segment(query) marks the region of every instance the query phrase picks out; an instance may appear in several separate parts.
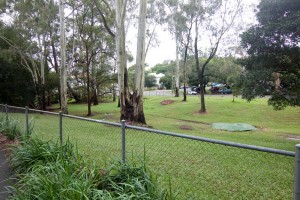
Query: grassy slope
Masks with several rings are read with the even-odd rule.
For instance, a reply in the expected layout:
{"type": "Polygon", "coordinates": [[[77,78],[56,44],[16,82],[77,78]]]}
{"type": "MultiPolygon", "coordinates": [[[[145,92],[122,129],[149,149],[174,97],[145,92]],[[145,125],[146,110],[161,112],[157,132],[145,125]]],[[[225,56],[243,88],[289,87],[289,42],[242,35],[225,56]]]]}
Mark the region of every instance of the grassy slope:
{"type": "MultiPolygon", "coordinates": [[[[258,99],[250,103],[238,98],[232,103],[232,95],[218,96],[208,95],[206,98],[207,114],[199,114],[198,111],[200,107],[199,96],[188,96],[188,102],[182,102],[181,98],[167,97],[146,97],[144,101],[144,110],[147,122],[150,127],[163,130],[211,138],[269,147],[294,151],[295,144],[300,143],[300,141],[294,140],[287,140],[286,138],[291,136],[300,138],[300,108],[288,108],[282,111],[276,111],[271,107],[267,105],[267,98],[258,99]],[[217,122],[234,123],[248,123],[257,127],[258,131],[242,132],[231,132],[215,130],[211,128],[211,123],[217,122]],[[160,102],[166,99],[173,99],[175,102],[169,105],[160,105],[160,102]],[[180,126],[188,126],[193,130],[183,130],[180,126]]],[[[118,121],[119,117],[119,111],[115,103],[104,103],[92,107],[93,114],[92,118],[114,121],[118,121]]],[[[86,114],[87,106],[83,104],[76,105],[72,103],[69,107],[70,114],[82,116],[86,114]]]]}
{"type": "MultiPolygon", "coordinates": [[[[142,158],[144,149],[146,149],[147,165],[163,178],[168,179],[168,173],[171,177],[174,190],[179,192],[179,199],[189,198],[193,199],[227,199],[231,197],[235,199],[292,199],[293,177],[293,171],[294,163],[293,158],[217,145],[198,142],[132,130],[126,130],[126,137],[127,159],[131,156],[142,158]]],[[[259,99],[250,103],[237,98],[235,103],[231,102],[230,96],[206,96],[208,114],[199,114],[199,96],[188,96],[188,102],[182,102],[181,98],[165,97],[151,97],[145,98],[144,107],[146,118],[149,126],[158,129],[200,136],[282,149],[294,151],[294,146],[297,142],[284,139],[288,135],[296,136],[300,134],[299,128],[300,108],[289,108],[283,111],[275,111],[267,105],[267,99],[259,99]],[[212,129],[210,124],[216,122],[241,122],[255,125],[260,130],[248,132],[234,132],[220,131],[212,129]],[[168,105],[159,105],[165,99],[173,99],[175,103],[168,105]],[[192,130],[183,130],[179,128],[184,125],[192,127],[192,130]]],[[[77,144],[81,153],[88,158],[99,163],[108,162],[112,159],[120,159],[121,151],[120,129],[105,125],[78,120],[64,118],[63,130],[64,134],[64,142],[68,137],[73,142],[77,144]]],[[[58,116],[45,115],[31,113],[29,117],[35,117],[35,131],[41,138],[58,140],[58,116]]],[[[119,110],[115,103],[103,103],[92,107],[93,114],[92,118],[114,121],[119,121],[119,110]]],[[[73,115],[85,116],[87,112],[87,106],[83,104],[69,104],[69,113],[73,115]]],[[[20,119],[24,120],[24,116],[19,114],[20,119]]]]}

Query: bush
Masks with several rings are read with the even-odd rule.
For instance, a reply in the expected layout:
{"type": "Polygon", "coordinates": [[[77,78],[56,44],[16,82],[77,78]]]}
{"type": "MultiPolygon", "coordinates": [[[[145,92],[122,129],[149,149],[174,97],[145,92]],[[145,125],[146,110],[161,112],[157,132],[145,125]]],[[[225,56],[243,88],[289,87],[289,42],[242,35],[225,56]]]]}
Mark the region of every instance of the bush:
{"type": "Polygon", "coordinates": [[[28,138],[21,142],[21,145],[13,148],[11,159],[11,164],[17,173],[17,183],[12,189],[13,196],[10,199],[38,199],[36,200],[53,199],[106,199],[168,199],[167,192],[159,187],[156,177],[151,173],[147,172],[145,165],[139,167],[133,163],[131,165],[118,162],[114,163],[106,170],[101,170],[94,165],[88,164],[78,153],[77,149],[68,141],[62,147],[60,144],[52,142],[45,142],[36,138],[28,138]]]}
{"type": "Polygon", "coordinates": [[[12,169],[18,173],[24,173],[30,171],[34,165],[38,164],[39,165],[56,162],[67,159],[75,160],[79,159],[78,154],[74,154],[73,146],[68,140],[65,145],[61,146],[57,143],[50,141],[46,142],[41,140],[37,138],[28,138],[20,142],[21,145],[15,146],[12,147],[12,150],[10,162],[12,169]]]}
{"type": "Polygon", "coordinates": [[[138,166],[134,163],[128,164],[120,162],[115,162],[117,163],[112,164],[107,174],[102,178],[101,183],[98,187],[102,190],[104,189],[110,192],[111,196],[116,199],[167,199],[167,194],[166,190],[160,188],[156,177],[153,173],[147,172],[145,164],[138,166]]]}
{"type": "Polygon", "coordinates": [[[0,134],[6,135],[9,140],[14,140],[22,135],[22,131],[20,127],[20,122],[11,118],[8,118],[4,115],[0,115],[0,134]]]}

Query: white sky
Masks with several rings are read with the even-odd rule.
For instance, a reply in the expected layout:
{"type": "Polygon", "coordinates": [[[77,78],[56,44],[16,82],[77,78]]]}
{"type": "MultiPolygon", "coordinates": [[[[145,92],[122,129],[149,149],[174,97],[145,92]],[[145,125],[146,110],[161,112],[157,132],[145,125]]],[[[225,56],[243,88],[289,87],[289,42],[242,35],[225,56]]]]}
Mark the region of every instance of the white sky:
{"type": "MultiPolygon", "coordinates": [[[[166,60],[174,60],[176,56],[175,51],[175,41],[172,37],[170,33],[168,31],[164,31],[162,27],[161,26],[157,26],[156,30],[158,36],[158,40],[160,41],[159,45],[156,47],[150,47],[146,56],[146,63],[151,67],[155,66],[156,64],[161,63],[166,60]]],[[[129,31],[127,37],[127,41],[128,41],[127,45],[133,56],[135,57],[136,51],[136,42],[137,28],[132,27],[129,31]]],[[[255,23],[255,15],[253,11],[254,10],[248,10],[244,12],[242,17],[243,17],[246,22],[250,24],[255,23]]],[[[253,4],[258,5],[258,4],[260,0],[249,0],[241,2],[247,5],[249,5],[253,4]]],[[[135,64],[135,59],[133,62],[129,63],[129,66],[135,64]]]]}

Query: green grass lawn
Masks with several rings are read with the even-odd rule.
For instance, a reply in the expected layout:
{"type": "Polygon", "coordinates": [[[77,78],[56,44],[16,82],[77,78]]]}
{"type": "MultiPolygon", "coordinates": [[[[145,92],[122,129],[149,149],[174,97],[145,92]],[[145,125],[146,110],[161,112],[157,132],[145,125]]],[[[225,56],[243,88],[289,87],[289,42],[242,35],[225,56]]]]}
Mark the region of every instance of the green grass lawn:
{"type": "MultiPolygon", "coordinates": [[[[249,103],[237,97],[232,103],[232,95],[226,95],[222,96],[206,95],[206,99],[207,114],[199,114],[200,106],[200,101],[199,96],[188,96],[188,102],[182,102],[182,97],[178,98],[170,97],[146,97],[144,100],[144,110],[147,123],[151,128],[168,131],[211,138],[248,144],[268,147],[286,150],[294,151],[296,143],[300,143],[300,108],[289,107],[281,111],[276,111],[271,107],[267,105],[267,98],[257,99],[249,103]],[[212,129],[211,124],[216,122],[229,123],[247,123],[253,125],[259,129],[257,131],[243,132],[231,132],[212,129]],[[160,102],[166,99],[174,100],[174,103],[167,105],[160,105],[160,102]],[[286,139],[288,138],[295,138],[294,140],[286,139]]],[[[101,103],[96,106],[92,106],[93,116],[90,118],[101,119],[115,122],[119,122],[119,108],[117,108],[116,103],[101,103]]],[[[69,113],[73,115],[86,116],[87,108],[86,104],[69,104],[69,113]]]]}
{"type": "MultiPolygon", "coordinates": [[[[293,185],[293,175],[294,161],[292,157],[288,157],[202,142],[198,142],[184,139],[128,129],[126,133],[126,150],[128,159],[144,159],[144,150],[147,165],[158,175],[163,184],[167,187],[169,178],[171,178],[173,191],[178,193],[178,199],[292,199],[293,185]]],[[[182,102],[181,98],[165,97],[145,97],[144,106],[147,123],[152,128],[204,137],[215,138],[230,141],[294,151],[294,145],[298,142],[293,140],[287,140],[286,137],[295,137],[300,136],[300,108],[288,108],[283,111],[275,111],[267,105],[267,98],[259,99],[250,103],[237,98],[234,104],[229,96],[206,96],[208,113],[199,115],[199,96],[188,96],[188,102],[182,102]],[[233,132],[221,131],[212,129],[210,123],[221,122],[248,123],[257,127],[258,131],[240,132],[233,132]],[[159,105],[165,99],[175,100],[171,105],[159,105]],[[188,128],[192,130],[182,130],[183,126],[188,128]]],[[[121,158],[121,144],[120,129],[116,127],[74,119],[63,118],[63,126],[64,140],[68,139],[77,144],[81,153],[90,160],[97,162],[100,166],[113,160],[121,158]]],[[[58,116],[30,113],[30,117],[35,117],[35,135],[45,139],[58,140],[58,116]]],[[[92,118],[119,122],[119,110],[115,103],[100,103],[100,105],[92,107],[93,114],[92,118]]],[[[73,115],[85,116],[87,112],[87,106],[83,104],[69,104],[69,113],[73,115]]],[[[25,117],[13,114],[23,121],[25,117]]]]}

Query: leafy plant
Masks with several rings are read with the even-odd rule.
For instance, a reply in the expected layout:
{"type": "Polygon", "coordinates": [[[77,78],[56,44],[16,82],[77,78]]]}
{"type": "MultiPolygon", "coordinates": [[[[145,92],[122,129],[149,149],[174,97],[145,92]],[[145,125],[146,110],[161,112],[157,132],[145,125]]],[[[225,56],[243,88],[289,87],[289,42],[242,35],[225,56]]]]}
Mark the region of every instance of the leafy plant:
{"type": "Polygon", "coordinates": [[[22,131],[20,127],[20,122],[11,118],[9,118],[4,115],[0,115],[0,134],[6,135],[9,140],[14,140],[22,135],[22,131]]]}
{"type": "Polygon", "coordinates": [[[45,142],[36,138],[25,138],[19,146],[14,147],[11,158],[11,164],[17,173],[18,180],[16,184],[12,189],[13,196],[10,199],[35,199],[39,200],[48,199],[140,199],[168,199],[167,192],[159,186],[155,174],[147,172],[145,164],[138,166],[133,163],[131,165],[120,162],[113,163],[108,170],[100,170],[94,165],[88,164],[78,153],[77,149],[68,141],[62,147],[59,143],[49,142],[45,142]]]}
{"type": "Polygon", "coordinates": [[[68,140],[62,147],[57,143],[50,141],[46,142],[41,140],[37,138],[29,138],[21,141],[21,145],[16,146],[12,147],[12,152],[11,156],[10,163],[13,169],[18,173],[24,173],[32,169],[35,164],[45,164],[51,162],[57,162],[60,160],[66,160],[71,158],[78,161],[79,157],[78,154],[74,154],[73,146],[68,140]]]}
{"type": "Polygon", "coordinates": [[[83,164],[79,161],[62,159],[55,162],[41,163],[36,164],[31,168],[31,172],[25,174],[20,180],[17,184],[15,191],[15,196],[11,199],[38,199],[42,200],[47,199],[90,199],[94,189],[94,182],[97,178],[97,174],[91,169],[80,164],[83,164]]]}
{"type": "Polygon", "coordinates": [[[153,173],[146,170],[145,162],[142,166],[138,166],[133,162],[129,164],[127,163],[117,162],[112,164],[107,174],[103,177],[101,182],[98,188],[108,190],[114,198],[119,199],[167,199],[168,195],[166,190],[160,188],[158,184],[157,177],[153,173]]]}

